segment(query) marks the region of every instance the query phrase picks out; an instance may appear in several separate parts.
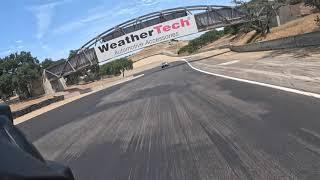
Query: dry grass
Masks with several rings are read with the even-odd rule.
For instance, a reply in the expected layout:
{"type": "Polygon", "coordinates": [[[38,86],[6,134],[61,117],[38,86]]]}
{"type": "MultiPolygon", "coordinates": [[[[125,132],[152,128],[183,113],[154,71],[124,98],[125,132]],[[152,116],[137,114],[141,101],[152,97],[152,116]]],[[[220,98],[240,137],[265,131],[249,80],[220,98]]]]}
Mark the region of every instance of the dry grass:
{"type": "Polygon", "coordinates": [[[256,31],[251,31],[251,32],[244,34],[237,35],[231,42],[233,45],[242,45],[247,44],[250,39],[256,34],[256,31]]]}
{"type": "Polygon", "coordinates": [[[129,57],[134,62],[138,61],[141,59],[158,54],[163,53],[177,55],[177,51],[182,47],[188,44],[188,41],[170,41],[161,43],[145,48],[141,51],[129,57]]]}
{"type": "Polygon", "coordinates": [[[164,55],[157,55],[153,56],[146,58],[134,63],[134,65],[133,63],[134,69],[139,68],[146,66],[154,65],[155,64],[160,67],[161,63],[164,62],[171,62],[176,60],[180,58],[176,57],[172,57],[164,55]]]}
{"type": "MultiPolygon", "coordinates": [[[[275,27],[271,29],[271,33],[267,34],[265,37],[257,36],[255,40],[257,41],[266,40],[270,40],[282,38],[312,32],[319,30],[320,30],[319,26],[316,25],[315,21],[314,21],[317,15],[320,15],[320,13],[314,13],[289,22],[278,27],[275,27]]],[[[229,40],[231,44],[236,45],[242,45],[247,44],[249,40],[253,38],[256,34],[256,31],[251,31],[251,32],[244,34],[239,34],[235,37],[231,38],[221,38],[221,41],[229,40]]],[[[219,45],[219,40],[215,42],[208,45],[208,46],[213,47],[219,45]]],[[[207,45],[206,47],[203,48],[207,48],[207,45]]],[[[228,42],[223,42],[226,43],[228,42]]]]}
{"type": "Polygon", "coordinates": [[[267,34],[267,36],[263,38],[260,38],[260,40],[271,40],[286,37],[293,36],[306,33],[313,32],[319,30],[319,26],[317,26],[314,20],[318,14],[319,16],[320,14],[320,13],[315,13],[289,22],[278,27],[275,27],[271,29],[271,33],[269,34],[267,34]]]}
{"type": "Polygon", "coordinates": [[[228,36],[224,36],[213,42],[203,47],[199,50],[199,52],[203,52],[208,50],[212,50],[212,49],[226,45],[229,45],[231,40],[236,37],[233,35],[226,35],[228,36]]]}

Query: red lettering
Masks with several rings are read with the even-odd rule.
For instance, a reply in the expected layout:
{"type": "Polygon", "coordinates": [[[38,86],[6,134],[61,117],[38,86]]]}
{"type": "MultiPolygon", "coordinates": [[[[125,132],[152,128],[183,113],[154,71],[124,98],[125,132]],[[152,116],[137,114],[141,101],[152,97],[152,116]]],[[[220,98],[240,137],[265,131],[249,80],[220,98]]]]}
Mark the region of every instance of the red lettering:
{"type": "Polygon", "coordinates": [[[163,31],[165,31],[166,32],[171,30],[171,27],[168,25],[167,25],[163,27],[163,31]]]}
{"type": "Polygon", "coordinates": [[[180,19],[181,26],[184,27],[186,26],[184,25],[189,26],[190,26],[190,24],[189,20],[180,19]]]}
{"type": "Polygon", "coordinates": [[[178,29],[182,27],[189,26],[191,25],[190,20],[191,19],[180,19],[180,22],[174,23],[171,25],[158,25],[153,27],[153,29],[159,34],[163,32],[161,31],[167,32],[173,29],[178,29]]]}
{"type": "Polygon", "coordinates": [[[161,33],[161,29],[162,25],[157,25],[159,26],[155,26],[154,28],[157,32],[159,35],[161,33]]]}
{"type": "Polygon", "coordinates": [[[180,28],[180,24],[179,23],[175,23],[172,25],[172,29],[176,29],[180,28]]]}

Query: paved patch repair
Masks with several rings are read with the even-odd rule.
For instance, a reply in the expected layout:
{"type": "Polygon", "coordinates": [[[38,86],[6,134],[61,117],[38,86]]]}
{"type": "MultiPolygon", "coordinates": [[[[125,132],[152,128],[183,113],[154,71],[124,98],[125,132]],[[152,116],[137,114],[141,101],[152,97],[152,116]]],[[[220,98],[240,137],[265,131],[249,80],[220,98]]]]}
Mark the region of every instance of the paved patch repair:
{"type": "Polygon", "coordinates": [[[46,158],[62,162],[70,166],[73,170],[77,179],[83,180],[98,179],[167,179],[276,179],[320,179],[320,132],[319,111],[320,103],[319,99],[280,90],[214,76],[195,71],[184,62],[176,62],[166,69],[157,68],[144,72],[145,76],[133,81],[111,87],[62,106],[18,125],[32,142],[36,145],[46,158]]]}

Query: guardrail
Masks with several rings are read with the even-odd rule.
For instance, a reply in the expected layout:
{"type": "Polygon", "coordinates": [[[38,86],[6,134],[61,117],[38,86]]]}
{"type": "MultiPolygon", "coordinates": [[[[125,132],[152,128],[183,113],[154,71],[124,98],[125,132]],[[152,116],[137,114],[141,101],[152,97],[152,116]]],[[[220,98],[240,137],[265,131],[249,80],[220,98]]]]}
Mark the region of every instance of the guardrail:
{"type": "Polygon", "coordinates": [[[237,52],[247,52],[260,51],[277,50],[281,49],[294,48],[312,46],[320,45],[320,31],[315,31],[317,32],[313,32],[289,37],[283,38],[267,41],[258,42],[244,45],[236,46],[230,46],[230,50],[237,52]]]}
{"type": "Polygon", "coordinates": [[[28,106],[13,112],[12,111],[12,115],[14,119],[18,117],[20,117],[31,112],[39,109],[46,106],[50,105],[50,104],[64,100],[64,96],[63,95],[61,96],[56,96],[52,98],[42,101],[38,103],[34,104],[28,106]]]}

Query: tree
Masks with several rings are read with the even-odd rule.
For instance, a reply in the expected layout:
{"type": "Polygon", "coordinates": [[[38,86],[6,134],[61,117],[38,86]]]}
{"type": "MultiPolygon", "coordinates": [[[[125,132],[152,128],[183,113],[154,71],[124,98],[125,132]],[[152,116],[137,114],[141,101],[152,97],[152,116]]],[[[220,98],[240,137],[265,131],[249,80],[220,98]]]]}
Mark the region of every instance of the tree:
{"type": "Polygon", "coordinates": [[[41,68],[38,59],[32,56],[30,52],[26,52],[22,51],[23,52],[11,54],[1,60],[0,69],[1,69],[0,78],[1,79],[0,86],[1,98],[7,99],[14,94],[14,92],[18,94],[21,99],[27,98],[32,96],[31,89],[32,91],[32,83],[35,81],[39,81],[41,76],[41,68]]]}
{"type": "Polygon", "coordinates": [[[16,54],[15,60],[18,62],[19,66],[16,68],[15,75],[13,83],[15,84],[17,94],[18,94],[20,98],[24,99],[27,98],[32,97],[32,92],[31,94],[32,88],[32,82],[40,80],[41,74],[41,68],[38,59],[32,56],[30,52],[21,52],[20,54],[16,54]]]}
{"type": "Polygon", "coordinates": [[[61,63],[67,61],[64,59],[63,58],[57,61],[53,61],[52,59],[48,58],[45,59],[45,60],[41,62],[41,67],[42,69],[46,69],[50,67],[61,63]]]}
{"type": "Polygon", "coordinates": [[[305,5],[308,6],[318,8],[316,9],[320,10],[320,0],[304,0],[305,5]]]}
{"type": "Polygon", "coordinates": [[[0,76],[0,98],[5,102],[11,97],[14,95],[14,87],[12,81],[12,76],[8,74],[4,74],[0,76]]]}
{"type": "Polygon", "coordinates": [[[70,50],[69,53],[68,59],[76,55],[77,54],[77,50],[70,50]]]}
{"type": "Polygon", "coordinates": [[[178,52],[178,54],[180,54],[186,52],[191,53],[195,52],[202,47],[208,44],[217,40],[224,35],[224,33],[223,31],[211,30],[201,35],[201,36],[190,41],[189,41],[188,45],[185,46],[181,48],[178,52]]]}
{"type": "Polygon", "coordinates": [[[248,14],[247,18],[249,19],[248,23],[245,23],[243,27],[241,28],[256,30],[257,33],[261,33],[263,35],[270,33],[270,28],[272,20],[277,15],[280,8],[280,7],[284,5],[286,1],[284,0],[277,0],[273,1],[263,0],[252,0],[250,1],[234,1],[239,7],[240,9],[248,14]]]}
{"type": "Polygon", "coordinates": [[[243,25],[241,24],[234,24],[236,25],[232,25],[224,27],[224,34],[228,34],[235,35],[239,33],[242,28],[243,25]]]}
{"type": "Polygon", "coordinates": [[[41,62],[41,67],[44,69],[46,69],[51,66],[55,64],[56,62],[49,58],[46,58],[45,60],[41,62]]]}
{"type": "Polygon", "coordinates": [[[124,77],[124,72],[127,70],[133,69],[133,62],[130,60],[126,58],[120,58],[122,59],[115,60],[106,64],[105,64],[101,66],[99,71],[101,76],[108,75],[117,75],[123,74],[124,77]]]}

